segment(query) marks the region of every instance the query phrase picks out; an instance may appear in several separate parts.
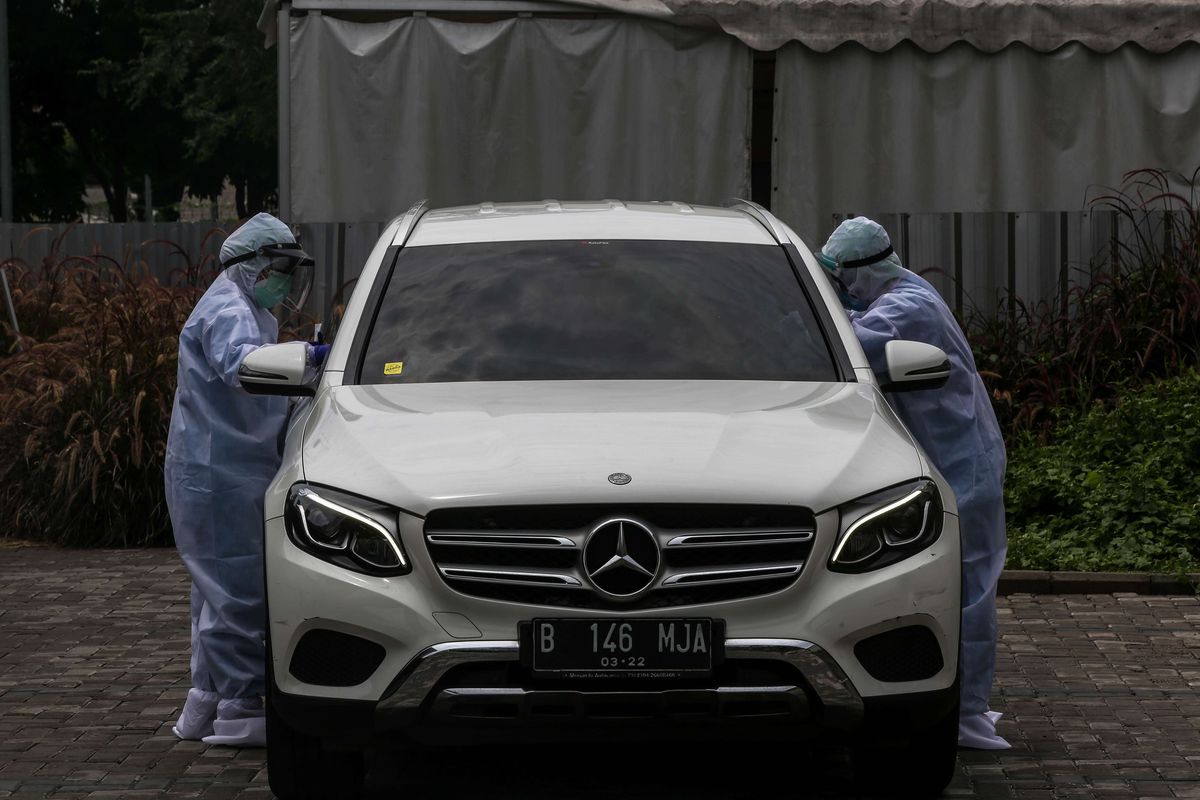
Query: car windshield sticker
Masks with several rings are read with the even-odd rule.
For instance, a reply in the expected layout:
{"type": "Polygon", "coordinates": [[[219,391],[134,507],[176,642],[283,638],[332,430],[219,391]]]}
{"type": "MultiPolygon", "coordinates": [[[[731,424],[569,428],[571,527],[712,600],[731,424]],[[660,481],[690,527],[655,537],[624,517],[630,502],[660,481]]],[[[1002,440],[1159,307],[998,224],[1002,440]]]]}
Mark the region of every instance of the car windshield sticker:
{"type": "Polygon", "coordinates": [[[384,364],[383,374],[387,376],[394,376],[401,375],[403,370],[404,362],[389,362],[384,364]]]}

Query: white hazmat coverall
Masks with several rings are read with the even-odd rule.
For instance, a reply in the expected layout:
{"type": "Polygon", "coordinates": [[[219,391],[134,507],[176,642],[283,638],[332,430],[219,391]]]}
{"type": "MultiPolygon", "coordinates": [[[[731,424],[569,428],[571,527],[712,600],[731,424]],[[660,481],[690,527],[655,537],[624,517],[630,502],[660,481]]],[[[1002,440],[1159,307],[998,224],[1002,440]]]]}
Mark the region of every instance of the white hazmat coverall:
{"type": "MultiPolygon", "coordinates": [[[[250,352],[277,341],[278,324],[274,316],[255,301],[255,286],[269,259],[263,254],[228,266],[198,302],[179,336],[178,380],[165,459],[166,496],[177,547],[191,578],[192,687],[174,732],[182,738],[203,740],[211,744],[262,745],[266,739],[261,696],[265,693],[265,612],[262,527],[264,494],[280,464],[282,435],[288,411],[287,398],[249,395],[238,383],[238,367],[250,352]]],[[[258,214],[227,238],[221,250],[221,263],[271,244],[295,243],[295,237],[285,224],[268,214],[258,214]]]]}
{"type": "Polygon", "coordinates": [[[951,377],[943,388],[888,394],[888,401],[954,491],[958,504],[962,549],[962,622],[959,668],[960,686],[959,746],[1001,750],[1010,746],[994,729],[1001,715],[988,709],[994,672],[997,631],[996,590],[1007,547],[1002,486],[1007,456],[999,426],[966,338],[951,311],[931,284],[902,266],[883,227],[862,216],[842,223],[832,234],[818,257],[846,286],[857,310],[849,312],[853,327],[874,372],[886,375],[885,344],[892,340],[914,340],[934,345],[946,352],[952,365],[951,377]],[[849,268],[843,265],[870,262],[849,268]]]}

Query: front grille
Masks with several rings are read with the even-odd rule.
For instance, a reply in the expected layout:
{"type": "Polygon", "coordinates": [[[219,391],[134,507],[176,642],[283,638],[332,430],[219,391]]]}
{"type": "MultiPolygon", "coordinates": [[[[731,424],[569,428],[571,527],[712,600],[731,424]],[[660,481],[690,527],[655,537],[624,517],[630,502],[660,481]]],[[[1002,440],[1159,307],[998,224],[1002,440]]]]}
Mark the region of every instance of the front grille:
{"type": "Polygon", "coordinates": [[[631,609],[683,606],[752,597],[781,590],[797,580],[811,551],[816,523],[810,510],[788,506],[705,504],[660,504],[516,506],[437,510],[427,515],[424,539],[441,576],[450,587],[469,595],[529,604],[561,607],[631,609]],[[582,555],[589,534],[600,522],[617,517],[638,521],[653,533],[661,554],[662,565],[649,589],[632,600],[615,599],[594,589],[587,576],[582,555]]]}
{"type": "Polygon", "coordinates": [[[941,649],[936,637],[928,627],[914,624],[875,635],[857,643],[854,648],[855,655],[870,675],[881,682],[896,682],[922,680],[933,677],[944,667],[941,649]]]}
{"type": "Polygon", "coordinates": [[[324,629],[314,629],[305,633],[296,645],[288,670],[296,679],[309,684],[327,686],[355,686],[367,680],[381,664],[386,654],[384,648],[377,643],[352,635],[324,629]]]}

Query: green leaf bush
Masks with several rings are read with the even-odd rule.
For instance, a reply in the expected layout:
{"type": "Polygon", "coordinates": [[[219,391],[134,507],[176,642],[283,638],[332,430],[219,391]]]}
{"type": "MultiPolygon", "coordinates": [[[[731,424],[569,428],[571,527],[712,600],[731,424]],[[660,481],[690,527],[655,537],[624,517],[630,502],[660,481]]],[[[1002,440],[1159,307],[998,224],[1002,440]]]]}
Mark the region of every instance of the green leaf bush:
{"type": "Polygon", "coordinates": [[[1086,412],[1058,411],[1048,442],[1028,432],[1011,448],[1006,487],[1009,541],[1008,568],[1053,570],[1191,572],[1200,571],[1200,373],[1192,372],[1123,394],[1110,409],[1100,405],[1086,412]]]}

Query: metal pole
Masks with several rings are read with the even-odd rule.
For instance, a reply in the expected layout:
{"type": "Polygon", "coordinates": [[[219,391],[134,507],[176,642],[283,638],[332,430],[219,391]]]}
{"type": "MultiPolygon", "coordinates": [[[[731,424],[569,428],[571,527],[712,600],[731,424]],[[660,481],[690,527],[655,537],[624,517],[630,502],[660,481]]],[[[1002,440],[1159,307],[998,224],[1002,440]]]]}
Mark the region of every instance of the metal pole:
{"type": "Polygon", "coordinates": [[[10,101],[7,0],[0,0],[0,219],[6,222],[13,221],[12,138],[10,101]]]}
{"type": "Polygon", "coordinates": [[[278,195],[279,215],[282,219],[291,221],[290,147],[290,2],[281,2],[277,15],[278,36],[277,40],[278,90],[278,195]]]}
{"type": "Polygon", "coordinates": [[[152,186],[150,176],[147,174],[144,175],[144,222],[153,222],[154,216],[152,194],[152,186]]]}
{"type": "Polygon", "coordinates": [[[6,308],[14,334],[19,336],[20,333],[14,306],[5,270],[0,267],[0,283],[2,285],[5,303],[6,308]]]}

